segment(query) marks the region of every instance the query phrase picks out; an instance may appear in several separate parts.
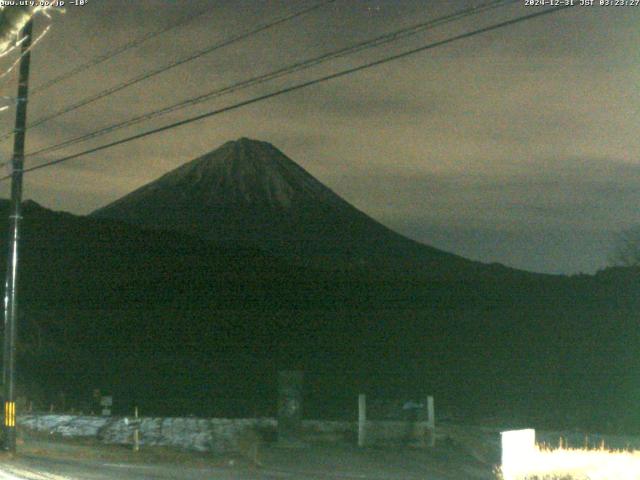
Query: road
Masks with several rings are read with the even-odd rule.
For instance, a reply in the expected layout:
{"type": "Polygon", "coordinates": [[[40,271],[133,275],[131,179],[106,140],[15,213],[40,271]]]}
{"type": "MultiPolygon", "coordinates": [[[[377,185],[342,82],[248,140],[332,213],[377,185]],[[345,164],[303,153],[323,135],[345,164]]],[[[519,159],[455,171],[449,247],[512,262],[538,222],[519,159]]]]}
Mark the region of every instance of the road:
{"type": "Polygon", "coordinates": [[[303,480],[460,480],[480,480],[495,479],[490,467],[443,442],[434,449],[421,450],[402,448],[370,448],[360,449],[351,445],[310,445],[297,449],[285,448],[265,445],[260,452],[261,467],[256,467],[243,458],[193,453],[159,447],[147,447],[136,453],[125,447],[70,442],[45,438],[41,439],[27,439],[14,458],[0,458],[0,480],[132,480],[173,479],[196,480],[206,479],[235,480],[303,480]]]}
{"type": "Polygon", "coordinates": [[[198,468],[181,466],[132,464],[91,461],[64,460],[34,457],[28,456],[5,462],[0,463],[0,480],[121,480],[174,479],[195,480],[211,479],[232,480],[259,479],[271,479],[280,477],[267,476],[247,470],[243,471],[231,468],[214,467],[198,468]]]}
{"type": "Polygon", "coordinates": [[[487,476],[488,472],[482,472],[441,461],[424,463],[405,458],[401,465],[391,461],[389,454],[377,452],[377,461],[364,464],[360,461],[349,464],[336,464],[329,458],[325,464],[314,462],[307,462],[303,454],[297,463],[294,458],[279,465],[269,465],[258,468],[247,465],[228,464],[223,466],[192,466],[166,463],[154,464],[78,459],[56,459],[38,455],[20,455],[14,459],[0,461],[0,480],[133,480],[168,479],[201,480],[205,479],[236,480],[303,480],[318,480],[322,479],[339,480],[419,480],[487,479],[495,477],[487,476]]]}

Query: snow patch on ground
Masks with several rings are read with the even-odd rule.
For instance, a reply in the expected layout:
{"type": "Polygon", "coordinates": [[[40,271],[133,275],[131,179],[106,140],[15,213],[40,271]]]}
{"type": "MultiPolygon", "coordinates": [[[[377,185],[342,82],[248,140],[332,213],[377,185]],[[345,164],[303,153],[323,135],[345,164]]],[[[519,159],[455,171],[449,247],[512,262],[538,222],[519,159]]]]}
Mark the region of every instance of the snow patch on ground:
{"type": "MultiPolygon", "coordinates": [[[[146,417],[139,420],[140,445],[179,447],[183,449],[202,452],[211,451],[220,453],[238,450],[237,439],[240,433],[247,429],[276,429],[275,419],[213,419],[191,418],[156,418],[146,417]]],[[[47,415],[20,415],[17,420],[20,427],[53,435],[59,435],[66,438],[95,438],[107,444],[132,444],[134,428],[131,418],[121,417],[106,417],[45,414],[47,415]]]]}

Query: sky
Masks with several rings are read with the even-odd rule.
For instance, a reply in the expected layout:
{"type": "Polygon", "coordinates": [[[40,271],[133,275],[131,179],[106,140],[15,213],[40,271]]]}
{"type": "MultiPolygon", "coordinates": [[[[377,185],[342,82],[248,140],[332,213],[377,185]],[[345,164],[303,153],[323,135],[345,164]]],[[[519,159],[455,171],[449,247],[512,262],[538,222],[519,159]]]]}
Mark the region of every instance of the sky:
{"type": "MultiPolygon", "coordinates": [[[[246,137],[270,142],[346,200],[385,225],[413,239],[475,260],[500,263],[529,271],[572,274],[594,272],[606,266],[616,233],[640,223],[640,170],[638,129],[640,66],[640,7],[593,6],[578,6],[433,49],[351,75],[34,172],[25,176],[25,196],[51,209],[85,215],[230,140],[246,137]]],[[[204,10],[198,18],[31,97],[28,115],[31,122],[105,89],[318,1],[281,0],[89,0],[85,6],[68,6],[64,14],[36,18],[36,31],[52,26],[32,54],[31,87],[38,85],[119,46],[204,10]]],[[[310,13],[217,51],[27,131],[27,152],[32,151],[305,59],[486,1],[368,0],[338,0],[310,13]]],[[[538,10],[521,2],[433,29],[392,44],[342,58],[282,79],[227,95],[67,149],[27,158],[27,166],[34,165],[336,71],[538,10]]],[[[0,79],[0,95],[15,96],[15,72],[0,79]]],[[[0,113],[0,129],[12,130],[13,109],[0,113]]],[[[10,159],[11,141],[0,145],[2,157],[10,159]]],[[[0,58],[0,67],[7,69],[16,57],[0,58]]],[[[0,184],[0,195],[9,196],[7,181],[0,184]]]]}

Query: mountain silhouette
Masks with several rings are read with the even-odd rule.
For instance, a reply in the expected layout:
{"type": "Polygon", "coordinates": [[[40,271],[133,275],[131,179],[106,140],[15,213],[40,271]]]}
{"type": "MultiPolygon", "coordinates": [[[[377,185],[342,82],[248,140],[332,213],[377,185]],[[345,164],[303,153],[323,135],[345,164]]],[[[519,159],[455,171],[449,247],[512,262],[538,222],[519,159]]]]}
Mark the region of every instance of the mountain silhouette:
{"type": "Polygon", "coordinates": [[[220,243],[249,244],[275,254],[297,259],[303,263],[364,265],[419,266],[435,271],[477,267],[476,263],[409,239],[387,228],[341,198],[271,144],[241,137],[172,171],[116,201],[92,213],[93,217],[114,219],[154,229],[175,230],[197,235],[220,243]]]}

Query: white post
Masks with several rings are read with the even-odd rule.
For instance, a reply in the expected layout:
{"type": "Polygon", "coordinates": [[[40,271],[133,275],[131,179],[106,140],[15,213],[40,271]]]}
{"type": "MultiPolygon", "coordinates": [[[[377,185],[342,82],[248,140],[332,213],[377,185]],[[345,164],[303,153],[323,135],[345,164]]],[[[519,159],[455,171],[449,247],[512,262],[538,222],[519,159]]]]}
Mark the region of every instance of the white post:
{"type": "Polygon", "coordinates": [[[139,450],[139,427],[137,421],[138,423],[138,408],[136,405],[134,412],[134,416],[136,424],[135,425],[133,435],[133,439],[134,443],[133,448],[134,452],[138,452],[139,450]]]}
{"type": "Polygon", "coordinates": [[[358,399],[358,446],[362,448],[365,444],[366,428],[366,394],[359,394],[358,399]]]}
{"type": "Polygon", "coordinates": [[[429,433],[429,446],[434,448],[435,444],[435,419],[434,396],[427,396],[427,426],[429,433]]]}

